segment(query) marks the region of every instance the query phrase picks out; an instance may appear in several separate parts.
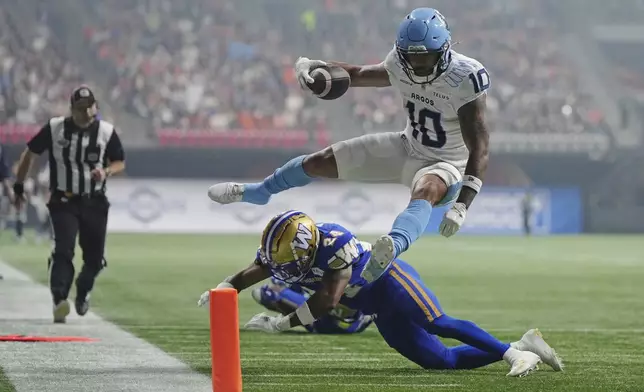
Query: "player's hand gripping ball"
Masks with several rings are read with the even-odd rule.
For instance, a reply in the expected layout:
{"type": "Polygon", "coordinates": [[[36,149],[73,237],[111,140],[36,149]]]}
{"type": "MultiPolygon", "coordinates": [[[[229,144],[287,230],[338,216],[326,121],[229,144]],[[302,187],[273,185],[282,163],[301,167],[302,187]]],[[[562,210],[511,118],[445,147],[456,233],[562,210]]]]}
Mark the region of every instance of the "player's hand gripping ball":
{"type": "Polygon", "coordinates": [[[302,88],[310,90],[317,97],[324,100],[334,100],[345,94],[349,88],[351,83],[349,73],[341,67],[328,64],[319,60],[311,60],[302,56],[296,63],[295,67],[296,75],[302,88]]]}

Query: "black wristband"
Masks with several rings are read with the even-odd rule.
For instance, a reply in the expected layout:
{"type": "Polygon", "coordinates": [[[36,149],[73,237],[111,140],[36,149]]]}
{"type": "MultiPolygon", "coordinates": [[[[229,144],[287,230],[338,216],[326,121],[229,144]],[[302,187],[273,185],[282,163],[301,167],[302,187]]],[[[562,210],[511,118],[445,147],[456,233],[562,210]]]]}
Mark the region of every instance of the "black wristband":
{"type": "Polygon", "coordinates": [[[21,183],[14,183],[13,186],[13,191],[15,195],[19,195],[20,196],[24,194],[24,185],[21,183]]]}

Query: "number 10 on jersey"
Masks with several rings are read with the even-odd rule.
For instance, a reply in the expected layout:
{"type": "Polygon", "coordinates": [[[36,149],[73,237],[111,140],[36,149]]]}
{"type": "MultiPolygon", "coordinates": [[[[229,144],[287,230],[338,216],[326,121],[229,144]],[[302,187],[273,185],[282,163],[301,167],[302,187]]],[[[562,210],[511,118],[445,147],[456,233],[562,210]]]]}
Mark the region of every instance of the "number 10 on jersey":
{"type": "Polygon", "coordinates": [[[418,112],[418,116],[416,119],[416,110],[415,103],[411,101],[407,101],[406,106],[411,125],[413,129],[412,136],[419,141],[425,146],[435,148],[442,148],[446,143],[446,133],[441,123],[441,113],[432,111],[427,108],[422,109],[418,112]],[[429,134],[431,130],[426,127],[427,121],[429,118],[432,123],[432,127],[435,134],[435,139],[432,139],[429,134]]]}

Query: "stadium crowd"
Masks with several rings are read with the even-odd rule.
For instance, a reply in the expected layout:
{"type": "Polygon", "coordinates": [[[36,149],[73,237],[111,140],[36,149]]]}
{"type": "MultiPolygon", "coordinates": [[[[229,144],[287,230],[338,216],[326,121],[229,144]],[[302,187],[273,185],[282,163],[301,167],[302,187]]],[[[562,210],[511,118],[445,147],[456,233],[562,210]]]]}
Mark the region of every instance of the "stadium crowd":
{"type": "MultiPolygon", "coordinates": [[[[86,41],[109,74],[111,90],[108,97],[114,105],[151,121],[152,128],[205,129],[322,129],[329,118],[345,118],[357,127],[369,130],[399,130],[404,119],[397,93],[392,89],[356,89],[344,98],[350,104],[330,107],[300,92],[294,77],[293,64],[299,55],[361,63],[378,62],[387,54],[399,20],[409,9],[427,4],[418,0],[357,1],[345,2],[334,0],[317,1],[255,0],[194,0],[190,5],[170,0],[119,0],[106,2],[91,2],[91,8],[97,17],[83,29],[86,41]],[[255,10],[252,20],[247,17],[249,10],[255,10]]],[[[549,18],[540,17],[542,2],[519,2],[508,0],[436,0],[432,5],[442,11],[451,24],[455,49],[480,60],[487,66],[493,81],[488,103],[494,130],[523,132],[578,132],[599,128],[603,117],[576,79],[574,70],[567,65],[549,18]]],[[[66,98],[73,85],[80,81],[80,72],[57,51],[55,37],[43,23],[35,23],[28,42],[21,42],[10,23],[0,23],[0,54],[2,62],[2,121],[37,122],[49,115],[66,109],[66,98]]]]}
{"type": "MultiPolygon", "coordinates": [[[[386,54],[401,16],[418,2],[405,0],[344,2],[329,0],[317,5],[312,2],[298,14],[293,12],[292,2],[275,0],[263,5],[256,2],[255,6],[268,12],[258,12],[251,25],[231,2],[196,1],[192,8],[173,1],[146,2],[138,0],[101,3],[100,10],[104,26],[86,29],[87,39],[94,45],[98,58],[116,65],[115,86],[111,96],[144,117],[151,117],[157,127],[205,128],[298,128],[314,117],[316,101],[299,94],[291,66],[299,54],[358,62],[378,62],[386,54]]],[[[456,49],[481,60],[489,68],[495,88],[491,90],[489,106],[495,129],[526,132],[580,132],[601,123],[602,114],[593,108],[592,102],[579,86],[573,70],[567,66],[548,19],[539,17],[541,10],[536,2],[517,2],[498,0],[467,0],[455,2],[440,0],[432,5],[443,11],[452,25],[456,49]],[[528,44],[535,41],[546,43],[536,46],[528,44]]],[[[352,112],[364,129],[399,129],[402,119],[399,100],[395,91],[389,89],[376,94],[372,89],[351,92],[352,112]]],[[[246,6],[253,6],[252,1],[244,0],[246,6]]]]}
{"type": "MultiPolygon", "coordinates": [[[[573,69],[565,61],[560,42],[556,37],[557,26],[552,25],[551,18],[544,17],[540,2],[494,1],[463,0],[459,1],[437,0],[431,4],[446,16],[453,33],[454,49],[480,61],[486,66],[491,75],[493,86],[488,97],[489,118],[495,130],[523,132],[580,132],[599,128],[603,118],[602,113],[595,108],[589,95],[582,89],[573,69]]],[[[398,101],[393,92],[387,91],[381,94],[362,92],[355,94],[354,112],[365,128],[381,129],[396,128],[399,121],[398,101]]],[[[422,2],[401,0],[388,3],[397,5],[397,9],[382,9],[382,15],[390,15],[391,23],[378,25],[379,30],[378,40],[391,40],[391,27],[398,23],[399,16],[413,6],[420,6],[422,2]]],[[[376,34],[361,26],[355,30],[366,33],[360,39],[365,42],[376,34]]],[[[347,49],[337,57],[346,58],[351,56],[351,47],[347,49]]],[[[363,11],[354,9],[356,16],[363,11]]]]}
{"type": "Polygon", "coordinates": [[[60,54],[59,43],[46,22],[47,14],[42,8],[38,15],[34,15],[33,23],[30,28],[11,17],[2,7],[0,11],[0,124],[40,124],[52,116],[63,113],[67,110],[69,103],[69,94],[75,86],[83,80],[80,70],[64,56],[60,54]]]}
{"type": "Polygon", "coordinates": [[[85,36],[95,49],[97,58],[109,64],[114,71],[111,98],[142,117],[151,118],[155,127],[231,129],[285,129],[296,128],[318,118],[306,108],[316,101],[299,93],[292,68],[293,58],[283,51],[284,44],[277,26],[272,29],[257,29],[250,20],[242,21],[231,2],[195,1],[192,7],[186,7],[184,3],[167,0],[152,2],[131,0],[99,3],[97,10],[101,17],[102,26],[87,26],[85,36]]]}

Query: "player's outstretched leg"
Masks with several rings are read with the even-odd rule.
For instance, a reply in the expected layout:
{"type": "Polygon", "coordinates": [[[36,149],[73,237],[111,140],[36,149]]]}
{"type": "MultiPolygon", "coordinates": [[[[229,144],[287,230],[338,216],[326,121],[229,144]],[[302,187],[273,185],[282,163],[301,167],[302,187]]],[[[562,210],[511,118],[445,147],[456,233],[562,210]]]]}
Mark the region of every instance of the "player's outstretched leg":
{"type": "Polygon", "coordinates": [[[232,182],[215,184],[209,188],[208,195],[212,200],[221,204],[228,204],[238,202],[245,202],[260,205],[267,204],[271,197],[273,195],[292,188],[305,186],[315,178],[338,178],[338,170],[332,146],[316,153],[306,156],[300,156],[292,159],[262,181],[257,183],[236,183],[232,182]]]}
{"type": "Polygon", "coordinates": [[[503,359],[512,367],[507,376],[523,376],[536,369],[541,360],[538,354],[527,351],[521,351],[513,347],[509,344],[503,343],[475,324],[471,321],[456,319],[443,314],[432,322],[426,325],[426,330],[431,333],[444,338],[451,338],[459,341],[485,352],[496,355],[498,359],[503,359]]]}
{"type": "Polygon", "coordinates": [[[406,209],[400,213],[394,222],[389,235],[392,239],[394,247],[393,258],[397,258],[402,253],[408,249],[411,244],[418,239],[428,225],[433,206],[437,205],[440,201],[444,199],[448,192],[448,187],[443,179],[435,174],[426,174],[419,178],[413,186],[411,200],[406,209]]]}
{"type": "Polygon", "coordinates": [[[382,236],[373,244],[371,260],[366,264],[362,277],[370,283],[379,277],[395,258],[408,249],[410,245],[420,237],[428,225],[433,206],[445,198],[448,192],[447,184],[436,174],[425,174],[414,184],[411,201],[403,212],[398,215],[393,224],[390,233],[382,236]]]}
{"type": "Polygon", "coordinates": [[[520,351],[509,344],[503,343],[470,321],[456,319],[445,315],[436,297],[422,281],[415,269],[408,264],[401,260],[395,260],[380,283],[385,288],[388,300],[397,311],[430,334],[445,338],[450,338],[458,340],[473,348],[477,349],[491,356],[482,356],[478,352],[463,348],[459,355],[469,356],[473,358],[472,363],[480,360],[483,364],[486,360],[493,359],[497,361],[503,359],[511,365],[509,376],[523,376],[536,369],[538,364],[541,360],[539,356],[529,351],[520,351]]]}
{"type": "Polygon", "coordinates": [[[491,353],[466,345],[454,347],[447,347],[435,336],[430,334],[423,328],[407,318],[404,313],[395,312],[384,316],[380,314],[375,321],[379,331],[387,343],[405,357],[426,369],[447,370],[459,370],[479,368],[501,360],[502,356],[496,353],[491,353]]]}
{"type": "Polygon", "coordinates": [[[257,183],[236,183],[232,182],[215,184],[209,188],[208,195],[212,200],[221,204],[227,204],[239,202],[245,202],[253,204],[262,205],[267,204],[272,195],[294,187],[298,187],[306,185],[311,182],[312,177],[307,174],[303,167],[303,162],[306,156],[300,156],[293,159],[288,162],[262,181],[257,183]]]}

